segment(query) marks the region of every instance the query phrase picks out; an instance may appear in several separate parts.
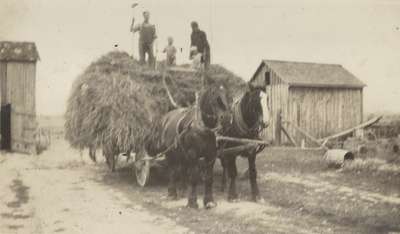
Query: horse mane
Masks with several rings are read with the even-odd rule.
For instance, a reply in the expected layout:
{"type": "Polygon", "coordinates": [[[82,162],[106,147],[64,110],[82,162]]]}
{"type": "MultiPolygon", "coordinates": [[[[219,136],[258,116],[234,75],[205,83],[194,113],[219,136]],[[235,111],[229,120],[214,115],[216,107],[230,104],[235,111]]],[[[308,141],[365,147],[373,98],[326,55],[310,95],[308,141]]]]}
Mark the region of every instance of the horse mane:
{"type": "Polygon", "coordinates": [[[204,89],[200,92],[199,101],[198,106],[199,104],[199,109],[201,113],[203,122],[204,123],[206,127],[213,128],[216,126],[218,120],[215,111],[216,108],[220,108],[225,109],[223,108],[228,108],[226,105],[226,99],[225,101],[221,100],[224,98],[221,94],[222,90],[218,87],[214,86],[208,86],[208,87],[204,89]]]}
{"type": "Polygon", "coordinates": [[[260,115],[262,119],[262,113],[263,115],[261,101],[259,94],[261,90],[249,88],[244,94],[240,101],[239,106],[240,104],[240,109],[243,121],[244,121],[249,129],[252,129],[258,127],[256,126],[259,122],[260,118],[260,115]]]}

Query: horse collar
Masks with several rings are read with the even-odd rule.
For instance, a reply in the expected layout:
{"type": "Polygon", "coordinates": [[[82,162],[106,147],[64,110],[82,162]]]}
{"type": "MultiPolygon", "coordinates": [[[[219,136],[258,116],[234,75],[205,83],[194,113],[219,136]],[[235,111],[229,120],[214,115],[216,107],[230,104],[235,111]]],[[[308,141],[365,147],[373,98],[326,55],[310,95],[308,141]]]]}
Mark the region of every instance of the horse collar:
{"type": "Polygon", "coordinates": [[[259,128],[258,127],[256,123],[254,127],[249,127],[244,120],[242,111],[241,106],[241,105],[244,95],[241,96],[241,97],[236,100],[233,104],[233,120],[235,124],[236,128],[239,132],[240,134],[245,135],[252,133],[255,129],[259,128]]]}

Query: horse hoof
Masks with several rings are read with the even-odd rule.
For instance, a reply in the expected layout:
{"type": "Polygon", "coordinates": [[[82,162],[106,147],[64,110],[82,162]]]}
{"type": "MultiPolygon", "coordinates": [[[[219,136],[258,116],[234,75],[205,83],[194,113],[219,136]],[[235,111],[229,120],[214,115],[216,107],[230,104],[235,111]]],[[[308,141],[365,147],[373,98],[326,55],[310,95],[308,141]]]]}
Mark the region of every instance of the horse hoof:
{"type": "Polygon", "coordinates": [[[198,203],[196,202],[189,202],[187,205],[188,208],[197,209],[199,208],[198,203]]]}
{"type": "Polygon", "coordinates": [[[239,196],[236,194],[228,194],[228,201],[231,202],[238,202],[239,200],[239,196]]]}
{"type": "Polygon", "coordinates": [[[229,200],[228,198],[228,202],[233,203],[237,203],[241,200],[238,198],[230,198],[229,200]]]}
{"type": "Polygon", "coordinates": [[[257,197],[253,200],[257,203],[262,204],[266,203],[265,202],[265,201],[263,197],[257,197]]]}
{"type": "Polygon", "coordinates": [[[178,200],[178,198],[177,194],[168,194],[168,198],[167,196],[168,200],[178,200]]]}
{"type": "Polygon", "coordinates": [[[211,201],[209,202],[207,202],[204,207],[206,208],[204,209],[211,209],[216,207],[217,205],[215,202],[211,201]]]}

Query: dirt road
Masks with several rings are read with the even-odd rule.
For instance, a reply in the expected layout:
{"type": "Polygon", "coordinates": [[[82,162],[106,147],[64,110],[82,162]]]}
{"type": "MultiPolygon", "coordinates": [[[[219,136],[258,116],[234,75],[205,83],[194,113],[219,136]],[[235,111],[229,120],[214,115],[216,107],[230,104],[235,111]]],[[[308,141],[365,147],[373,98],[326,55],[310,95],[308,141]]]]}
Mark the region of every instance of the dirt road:
{"type": "Polygon", "coordinates": [[[100,181],[101,177],[97,170],[102,170],[80,159],[79,153],[68,149],[65,143],[59,141],[51,150],[39,156],[13,155],[6,155],[1,157],[0,172],[0,201],[1,218],[0,225],[0,233],[33,233],[37,234],[44,233],[155,233],[187,233],[188,229],[179,225],[174,221],[164,216],[151,213],[138,202],[131,201],[127,195],[100,181]]]}
{"type": "MultiPolygon", "coordinates": [[[[136,185],[132,173],[129,169],[121,169],[114,173],[109,173],[102,162],[95,165],[87,159],[86,153],[81,157],[78,151],[71,150],[64,141],[53,142],[52,148],[39,156],[30,156],[15,154],[0,155],[0,233],[162,233],[395,233],[400,231],[400,188],[393,188],[385,190],[374,184],[368,185],[369,179],[355,178],[354,182],[349,182],[349,178],[339,172],[316,169],[305,170],[301,163],[302,154],[296,157],[299,161],[289,160],[290,153],[273,157],[277,152],[269,152],[258,159],[260,188],[266,200],[265,204],[256,204],[249,201],[248,180],[241,180],[238,185],[241,201],[237,203],[227,203],[225,194],[220,191],[220,166],[216,164],[215,195],[218,206],[210,211],[202,209],[196,210],[185,208],[186,201],[183,195],[178,201],[171,201],[165,198],[166,186],[161,175],[153,174],[153,184],[146,188],[141,188],[136,185]]],[[[320,166],[307,163],[307,167],[320,168],[320,166]]],[[[239,169],[244,170],[244,163],[239,163],[239,169]]]]}

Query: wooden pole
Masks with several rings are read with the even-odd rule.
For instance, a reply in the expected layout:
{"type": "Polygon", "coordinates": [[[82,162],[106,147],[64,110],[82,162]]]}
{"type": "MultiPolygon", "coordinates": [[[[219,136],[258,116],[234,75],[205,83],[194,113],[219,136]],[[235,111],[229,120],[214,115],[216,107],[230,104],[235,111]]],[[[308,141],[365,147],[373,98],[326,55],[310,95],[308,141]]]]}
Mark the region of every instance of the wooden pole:
{"type": "Polygon", "coordinates": [[[256,144],[250,144],[252,143],[244,145],[228,148],[219,150],[218,153],[218,155],[223,156],[229,156],[231,155],[240,153],[240,152],[248,150],[256,147],[256,144]]]}
{"type": "Polygon", "coordinates": [[[277,145],[281,145],[281,133],[282,129],[281,131],[282,123],[282,114],[281,116],[282,112],[281,109],[279,109],[277,114],[277,118],[275,132],[276,141],[277,145]]]}
{"type": "Polygon", "coordinates": [[[282,124],[281,128],[283,132],[292,144],[296,147],[298,146],[295,140],[294,139],[288,132],[282,124]]]}
{"type": "Polygon", "coordinates": [[[132,48],[130,49],[132,49],[131,54],[132,52],[132,57],[134,60],[134,52],[135,48],[134,37],[134,26],[135,18],[134,9],[138,4],[139,3],[134,3],[131,5],[132,11],[132,19],[131,23],[130,32],[132,33],[131,44],[132,44],[132,48]]]}
{"type": "Polygon", "coordinates": [[[378,122],[382,117],[383,116],[379,116],[377,117],[372,119],[366,122],[349,129],[343,131],[338,133],[324,138],[318,139],[319,142],[323,142],[331,140],[348,134],[358,129],[360,129],[368,127],[378,122]]]}
{"type": "Polygon", "coordinates": [[[249,143],[256,144],[269,145],[272,143],[270,142],[259,140],[243,138],[237,138],[222,136],[217,136],[216,139],[218,141],[227,141],[241,143],[249,143]]]}
{"type": "Polygon", "coordinates": [[[163,85],[167,93],[167,95],[171,103],[174,107],[175,108],[180,108],[180,107],[174,100],[171,93],[170,92],[166,83],[166,71],[165,69],[162,73],[162,79],[163,85]]]}
{"type": "Polygon", "coordinates": [[[321,145],[320,141],[319,141],[304,130],[303,130],[296,125],[292,123],[289,121],[283,121],[286,123],[291,124],[292,128],[293,126],[294,128],[305,136],[307,137],[313,142],[320,146],[325,147],[321,145]]]}

